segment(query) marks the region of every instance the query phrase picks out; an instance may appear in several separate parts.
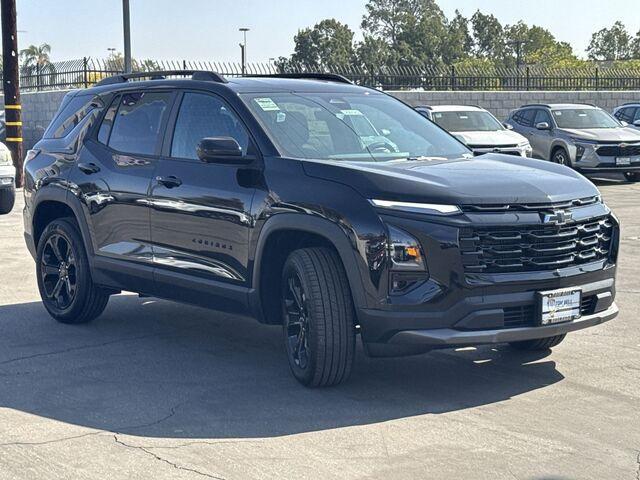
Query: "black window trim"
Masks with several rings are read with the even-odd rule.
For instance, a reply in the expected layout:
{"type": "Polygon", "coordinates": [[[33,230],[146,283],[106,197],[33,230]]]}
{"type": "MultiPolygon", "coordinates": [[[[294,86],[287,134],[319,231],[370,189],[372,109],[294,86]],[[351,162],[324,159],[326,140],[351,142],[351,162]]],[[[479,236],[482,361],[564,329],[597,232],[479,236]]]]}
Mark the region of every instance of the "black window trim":
{"type": "Polygon", "coordinates": [[[258,147],[258,145],[253,134],[242,117],[238,112],[223,96],[209,90],[197,89],[185,89],[176,90],[176,98],[168,119],[166,126],[166,132],[163,138],[161,149],[160,157],[175,161],[198,163],[204,163],[198,159],[178,157],[171,156],[171,149],[177,121],[180,110],[185,94],[190,93],[208,95],[218,100],[233,113],[244,128],[248,135],[249,141],[247,152],[253,152],[244,156],[248,163],[257,161],[262,159],[262,155],[258,147]]]}
{"type": "MultiPolygon", "coordinates": [[[[176,103],[177,92],[175,89],[167,88],[152,89],[146,88],[142,89],[137,88],[133,89],[126,89],[110,92],[114,97],[107,108],[105,108],[95,129],[90,138],[113,154],[133,156],[146,158],[157,159],[162,155],[162,147],[167,134],[167,126],[176,103]],[[117,150],[109,146],[104,144],[98,140],[98,133],[107,112],[115,100],[120,100],[124,94],[139,93],[148,93],[146,92],[159,93],[166,93],[170,94],[168,103],[169,107],[169,114],[165,115],[159,129],[159,138],[156,144],[154,153],[150,154],[136,153],[117,150]]],[[[110,141],[113,128],[115,124],[115,117],[114,122],[111,128],[107,142],[110,141]]],[[[120,107],[120,103],[116,112],[116,117],[120,107]]]]}

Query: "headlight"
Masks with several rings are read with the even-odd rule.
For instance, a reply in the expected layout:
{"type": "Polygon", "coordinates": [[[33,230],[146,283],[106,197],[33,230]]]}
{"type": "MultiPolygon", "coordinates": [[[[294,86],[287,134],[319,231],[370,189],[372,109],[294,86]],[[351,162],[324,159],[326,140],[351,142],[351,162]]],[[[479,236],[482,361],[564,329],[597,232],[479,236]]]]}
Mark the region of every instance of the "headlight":
{"type": "Polygon", "coordinates": [[[406,232],[393,226],[389,226],[389,252],[392,265],[392,269],[396,270],[411,271],[422,271],[426,270],[423,252],[418,240],[406,232]]]}
{"type": "Polygon", "coordinates": [[[525,141],[518,144],[519,149],[520,148],[530,149],[532,148],[529,142],[527,141],[525,141]]]}
{"type": "Polygon", "coordinates": [[[0,151],[0,165],[4,166],[13,164],[11,154],[11,152],[7,150],[3,150],[5,151],[0,151]]]}
{"type": "Polygon", "coordinates": [[[424,252],[418,240],[406,232],[394,226],[388,226],[389,233],[388,244],[390,263],[389,294],[396,296],[406,294],[416,286],[429,279],[429,275],[425,259],[424,252]]]}
{"type": "Polygon", "coordinates": [[[461,212],[458,206],[452,205],[422,203],[404,202],[373,199],[369,201],[376,207],[413,213],[419,213],[437,215],[448,215],[457,214],[461,212]]]}

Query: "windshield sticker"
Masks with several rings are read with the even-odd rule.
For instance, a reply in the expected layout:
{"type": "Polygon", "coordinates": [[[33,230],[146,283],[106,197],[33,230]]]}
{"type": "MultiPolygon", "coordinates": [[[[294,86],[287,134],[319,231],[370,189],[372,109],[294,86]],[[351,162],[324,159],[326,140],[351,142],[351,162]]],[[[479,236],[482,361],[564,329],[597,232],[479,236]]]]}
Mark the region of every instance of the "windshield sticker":
{"type": "Polygon", "coordinates": [[[363,113],[360,111],[356,109],[344,109],[346,110],[341,110],[341,113],[346,116],[363,116],[363,113]]]}
{"type": "Polygon", "coordinates": [[[434,113],[434,117],[437,118],[442,118],[443,114],[442,116],[442,113],[434,113]]]}
{"type": "Polygon", "coordinates": [[[276,103],[270,98],[266,97],[262,98],[255,98],[254,100],[263,111],[279,111],[280,109],[276,103]]]}
{"type": "Polygon", "coordinates": [[[553,112],[555,116],[562,116],[562,112],[560,111],[557,111],[553,112]]]}
{"type": "Polygon", "coordinates": [[[286,113],[282,112],[283,111],[278,111],[278,113],[276,115],[276,121],[277,123],[281,123],[285,122],[286,118],[286,113]]]}

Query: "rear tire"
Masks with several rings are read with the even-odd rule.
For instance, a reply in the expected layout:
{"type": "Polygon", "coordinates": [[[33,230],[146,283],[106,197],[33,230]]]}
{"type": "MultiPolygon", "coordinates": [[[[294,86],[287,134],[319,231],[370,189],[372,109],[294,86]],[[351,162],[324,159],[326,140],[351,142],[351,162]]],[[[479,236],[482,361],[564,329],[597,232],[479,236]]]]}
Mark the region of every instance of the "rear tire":
{"type": "Polygon", "coordinates": [[[0,214],[7,214],[11,212],[14,206],[15,202],[15,188],[7,188],[0,189],[0,214]]]}
{"type": "Polygon", "coordinates": [[[624,175],[627,181],[632,182],[636,182],[640,181],[640,172],[625,172],[624,175]]]}
{"type": "Polygon", "coordinates": [[[94,284],[91,277],[87,255],[81,235],[75,221],[69,218],[53,220],[45,229],[40,238],[37,251],[36,274],[40,293],[44,306],[52,317],[61,323],[72,324],[87,323],[100,315],[105,309],[109,299],[109,294],[94,284]]]}
{"type": "Polygon", "coordinates": [[[510,346],[518,350],[532,351],[547,350],[556,346],[562,342],[566,336],[566,334],[556,336],[538,339],[529,340],[517,342],[511,342],[510,346]]]}
{"type": "Polygon", "coordinates": [[[293,252],[286,261],[283,269],[282,280],[283,335],[289,364],[294,377],[302,384],[309,387],[320,387],[336,385],[346,380],[351,372],[355,355],[355,327],[353,303],[345,271],[339,257],[333,250],[326,248],[305,248],[293,252]]]}

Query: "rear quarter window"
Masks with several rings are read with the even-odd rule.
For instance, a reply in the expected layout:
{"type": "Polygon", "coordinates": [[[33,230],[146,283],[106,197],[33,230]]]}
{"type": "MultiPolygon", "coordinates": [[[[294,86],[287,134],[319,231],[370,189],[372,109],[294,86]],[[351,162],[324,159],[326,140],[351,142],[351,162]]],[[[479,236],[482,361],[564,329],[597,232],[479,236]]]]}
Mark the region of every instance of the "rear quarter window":
{"type": "Polygon", "coordinates": [[[66,137],[85,116],[92,111],[95,107],[92,103],[93,95],[76,95],[67,101],[63,101],[58,113],[47,128],[43,136],[48,139],[56,139],[66,137]]]}

